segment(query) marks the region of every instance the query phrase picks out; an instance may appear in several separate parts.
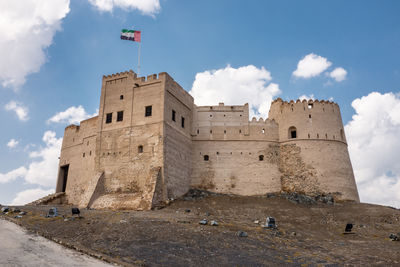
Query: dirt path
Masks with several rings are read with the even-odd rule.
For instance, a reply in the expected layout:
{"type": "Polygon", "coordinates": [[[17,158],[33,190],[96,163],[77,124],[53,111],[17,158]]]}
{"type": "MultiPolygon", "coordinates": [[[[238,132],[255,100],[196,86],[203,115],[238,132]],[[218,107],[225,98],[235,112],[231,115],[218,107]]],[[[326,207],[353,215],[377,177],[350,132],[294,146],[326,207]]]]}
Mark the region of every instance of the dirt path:
{"type": "Polygon", "coordinates": [[[25,230],[13,223],[0,219],[0,266],[94,266],[112,266],[101,261],[90,257],[86,255],[64,247],[37,235],[28,233],[25,230]]]}

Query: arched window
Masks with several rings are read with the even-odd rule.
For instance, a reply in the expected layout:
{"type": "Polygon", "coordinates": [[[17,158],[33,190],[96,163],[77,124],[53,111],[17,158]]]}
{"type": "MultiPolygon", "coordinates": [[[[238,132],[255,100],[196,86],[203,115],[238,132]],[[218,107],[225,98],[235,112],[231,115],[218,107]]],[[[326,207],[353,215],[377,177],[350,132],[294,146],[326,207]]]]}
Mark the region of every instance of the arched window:
{"type": "Polygon", "coordinates": [[[297,131],[296,127],[292,126],[288,129],[288,138],[290,139],[297,138],[297,131]]]}
{"type": "Polygon", "coordinates": [[[263,161],[264,160],[264,156],[263,155],[259,155],[259,161],[263,161]]]}
{"type": "Polygon", "coordinates": [[[138,147],[138,153],[143,153],[143,147],[144,146],[140,145],[138,147]]]}
{"type": "Polygon", "coordinates": [[[204,155],[204,161],[209,161],[209,156],[208,155],[204,155]]]}

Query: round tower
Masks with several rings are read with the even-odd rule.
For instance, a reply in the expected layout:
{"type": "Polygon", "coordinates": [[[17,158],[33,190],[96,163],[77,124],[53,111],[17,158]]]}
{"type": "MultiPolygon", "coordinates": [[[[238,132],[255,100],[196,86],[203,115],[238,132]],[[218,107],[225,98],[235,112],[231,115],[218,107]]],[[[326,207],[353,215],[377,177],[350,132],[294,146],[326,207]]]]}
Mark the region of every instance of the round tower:
{"type": "Polygon", "coordinates": [[[296,192],[314,195],[332,194],[338,200],[348,200],[359,201],[359,198],[349,154],[339,107],[336,103],[328,101],[308,100],[299,101],[301,100],[286,102],[279,98],[272,102],[268,117],[275,120],[279,124],[280,160],[279,168],[282,173],[281,181],[282,185],[282,190],[288,192],[296,192]]]}

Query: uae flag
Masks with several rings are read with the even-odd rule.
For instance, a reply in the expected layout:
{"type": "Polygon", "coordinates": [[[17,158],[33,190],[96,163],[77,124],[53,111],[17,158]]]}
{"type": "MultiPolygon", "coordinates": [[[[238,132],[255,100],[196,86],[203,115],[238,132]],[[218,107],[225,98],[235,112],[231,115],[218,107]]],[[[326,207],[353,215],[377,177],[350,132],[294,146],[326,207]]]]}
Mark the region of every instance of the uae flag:
{"type": "Polygon", "coordinates": [[[122,29],[121,33],[121,37],[119,37],[123,40],[128,40],[132,41],[141,42],[141,31],[137,31],[133,30],[122,29]]]}

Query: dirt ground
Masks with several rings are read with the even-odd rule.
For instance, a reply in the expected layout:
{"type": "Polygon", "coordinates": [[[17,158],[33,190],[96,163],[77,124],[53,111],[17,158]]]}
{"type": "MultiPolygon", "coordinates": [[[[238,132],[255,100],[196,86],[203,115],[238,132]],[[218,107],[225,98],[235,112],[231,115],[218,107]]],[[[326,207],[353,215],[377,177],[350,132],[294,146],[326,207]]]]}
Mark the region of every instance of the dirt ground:
{"type": "Polygon", "coordinates": [[[29,230],[68,246],[117,264],[129,266],[319,266],[400,266],[400,242],[391,241],[388,235],[400,233],[400,210],[388,207],[367,204],[345,203],[337,203],[330,205],[318,202],[317,204],[298,204],[281,197],[244,197],[221,195],[209,195],[203,198],[192,198],[176,200],[163,209],[148,211],[106,211],[81,209],[82,218],[71,220],[71,206],[58,206],[61,216],[54,218],[44,218],[49,206],[29,206],[19,208],[29,213],[21,218],[14,218],[15,214],[0,215],[21,225],[29,230]],[[279,227],[275,230],[262,228],[267,216],[274,217],[279,227]],[[346,223],[354,223],[353,234],[343,234],[346,223]],[[238,237],[237,231],[245,231],[248,237],[238,237]],[[201,219],[208,219],[208,225],[199,225],[201,219]],[[219,226],[210,226],[211,219],[217,221],[219,226]]]}

